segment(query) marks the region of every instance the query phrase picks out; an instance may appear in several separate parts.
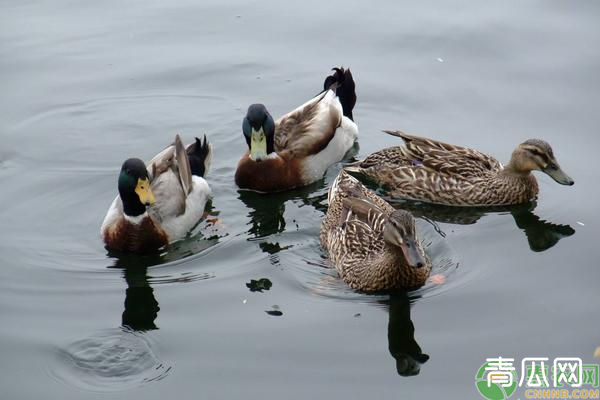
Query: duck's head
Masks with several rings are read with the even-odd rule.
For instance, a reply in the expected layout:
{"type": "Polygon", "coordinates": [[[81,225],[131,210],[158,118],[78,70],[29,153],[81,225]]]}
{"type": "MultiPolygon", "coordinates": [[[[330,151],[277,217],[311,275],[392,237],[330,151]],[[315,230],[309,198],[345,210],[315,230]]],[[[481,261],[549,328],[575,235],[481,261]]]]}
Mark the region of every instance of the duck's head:
{"type": "Polygon", "coordinates": [[[387,244],[400,248],[406,261],[409,266],[419,268],[425,266],[426,262],[424,258],[418,250],[415,231],[415,222],[414,218],[409,212],[402,210],[396,210],[391,213],[386,222],[384,229],[384,239],[387,244]]]}
{"type": "Polygon", "coordinates": [[[129,216],[138,216],[142,214],[146,211],[146,207],[153,204],[155,200],[154,196],[150,188],[150,181],[146,167],[142,160],[135,158],[130,158],[123,163],[119,176],[118,183],[119,194],[122,201],[125,214],[129,216]]]}
{"type": "Polygon", "coordinates": [[[275,124],[273,119],[263,104],[252,104],[248,109],[247,113],[243,121],[242,127],[244,136],[249,148],[250,158],[255,161],[263,161],[268,155],[274,151],[274,144],[275,124]]]}
{"type": "Polygon", "coordinates": [[[520,144],[513,152],[509,166],[514,171],[520,173],[528,173],[534,170],[542,171],[551,177],[557,182],[563,185],[573,185],[574,182],[560,167],[554,156],[551,146],[545,141],[538,139],[530,139],[520,144]]]}

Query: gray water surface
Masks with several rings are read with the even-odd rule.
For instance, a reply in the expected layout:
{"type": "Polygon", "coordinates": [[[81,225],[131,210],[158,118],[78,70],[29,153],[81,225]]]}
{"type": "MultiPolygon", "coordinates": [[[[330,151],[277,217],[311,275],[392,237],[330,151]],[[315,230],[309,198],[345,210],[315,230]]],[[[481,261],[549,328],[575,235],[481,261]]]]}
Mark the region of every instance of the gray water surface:
{"type": "Polygon", "coordinates": [[[600,3],[593,1],[465,2],[285,2],[155,1],[52,2],[4,0],[0,5],[0,256],[0,387],[2,399],[140,399],[189,398],[478,399],[473,377],[488,357],[580,357],[589,364],[600,341],[598,326],[600,273],[596,259],[599,230],[597,160],[600,93],[599,67],[600,3]],[[324,179],[304,189],[268,196],[238,191],[233,182],[234,169],[245,147],[240,124],[249,103],[263,102],[276,117],[316,95],[331,66],[351,67],[357,86],[358,100],[354,114],[360,130],[357,159],[399,141],[380,130],[398,129],[480,149],[506,162],[515,145],[533,136],[549,140],[563,169],[577,182],[573,187],[561,186],[539,173],[540,193],[538,202],[518,207],[464,212],[406,203],[418,217],[418,229],[434,262],[434,273],[445,277],[445,284],[430,284],[406,296],[365,295],[352,291],[329,266],[318,241],[319,224],[326,210],[326,190],[342,165],[331,167],[324,179]],[[208,178],[214,192],[210,219],[201,223],[190,237],[158,256],[126,257],[106,252],[98,230],[116,190],[116,178],[122,162],[129,157],[148,159],[171,141],[176,132],[187,141],[206,132],[216,151],[208,178]],[[273,285],[261,292],[252,280],[268,279],[273,285]]]}

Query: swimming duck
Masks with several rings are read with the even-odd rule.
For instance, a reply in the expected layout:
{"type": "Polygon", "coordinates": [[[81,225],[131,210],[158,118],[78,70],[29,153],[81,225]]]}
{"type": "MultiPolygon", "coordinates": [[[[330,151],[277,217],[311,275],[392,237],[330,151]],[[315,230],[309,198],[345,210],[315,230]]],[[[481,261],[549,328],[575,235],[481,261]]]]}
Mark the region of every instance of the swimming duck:
{"type": "Polygon", "coordinates": [[[508,164],[504,166],[494,158],[479,151],[408,134],[398,131],[383,131],[389,134],[402,138],[405,146],[392,147],[373,153],[363,160],[346,168],[347,171],[356,172],[368,177],[389,190],[392,197],[456,206],[489,206],[519,204],[532,200],[538,195],[538,185],[536,179],[531,172],[537,170],[544,172],[562,185],[573,185],[574,181],[563,172],[555,158],[551,146],[545,141],[538,139],[529,139],[516,147],[508,164]]]}
{"type": "Polygon", "coordinates": [[[178,134],[174,142],[154,157],[147,165],[141,159],[131,158],[123,163],[118,180],[118,188],[119,194],[112,203],[101,227],[101,234],[107,248],[125,252],[142,253],[155,251],[173,241],[183,238],[199,221],[203,215],[206,203],[211,196],[211,190],[204,177],[209,168],[211,157],[211,147],[205,136],[203,141],[197,139],[185,149],[178,134]]]}
{"type": "Polygon", "coordinates": [[[352,146],[357,138],[358,130],[357,126],[353,121],[352,111],[356,101],[355,84],[350,69],[334,68],[334,73],[325,79],[323,91],[317,96],[275,121],[263,104],[252,104],[248,109],[242,125],[243,134],[249,149],[240,159],[235,175],[235,182],[240,188],[263,192],[277,192],[307,185],[321,178],[329,166],[340,161],[352,146]]]}
{"type": "Polygon", "coordinates": [[[396,210],[387,202],[370,191],[356,179],[342,170],[332,184],[328,196],[329,207],[321,227],[320,239],[323,247],[328,251],[331,261],[344,281],[354,289],[369,292],[398,289],[416,288],[424,284],[431,270],[431,263],[416,235],[415,220],[409,212],[400,209],[396,210]]]}

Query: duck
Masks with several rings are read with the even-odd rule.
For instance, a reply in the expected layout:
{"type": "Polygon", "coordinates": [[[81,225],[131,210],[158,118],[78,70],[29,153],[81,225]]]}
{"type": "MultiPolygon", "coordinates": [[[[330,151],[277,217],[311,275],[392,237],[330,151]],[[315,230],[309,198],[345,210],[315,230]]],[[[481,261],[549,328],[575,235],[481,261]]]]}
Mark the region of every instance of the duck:
{"type": "Polygon", "coordinates": [[[204,214],[206,203],[212,196],[210,186],[204,178],[209,169],[212,156],[212,149],[205,135],[202,141],[198,138],[185,148],[180,137],[176,134],[174,142],[155,156],[147,165],[140,158],[128,158],[122,165],[118,179],[118,194],[110,206],[101,227],[101,235],[105,244],[108,249],[129,253],[146,253],[155,252],[170,243],[184,237],[200,220],[204,214]]]}
{"type": "Polygon", "coordinates": [[[550,144],[540,139],[529,139],[520,144],[514,149],[509,163],[505,166],[493,157],[479,151],[397,131],[386,130],[385,133],[404,139],[404,145],[387,148],[373,153],[361,161],[348,165],[345,170],[363,176],[388,190],[390,197],[451,206],[504,206],[525,203],[535,199],[539,190],[537,180],[531,171],[541,171],[548,175],[558,183],[564,185],[573,185],[574,181],[562,170],[555,157],[550,144]]]}
{"type": "Polygon", "coordinates": [[[250,104],[242,124],[242,130],[248,149],[242,156],[238,163],[235,175],[235,182],[239,188],[267,193],[284,191],[308,185],[322,178],[326,170],[332,165],[341,161],[357,140],[358,128],[353,119],[353,109],[356,102],[355,83],[350,69],[332,68],[333,74],[325,78],[323,91],[305,103],[274,121],[264,104],[250,104]]]}
{"type": "Polygon", "coordinates": [[[320,243],[329,255],[330,260],[343,280],[352,288],[364,292],[375,292],[412,289],[424,285],[430,273],[432,265],[417,236],[414,217],[407,210],[395,209],[386,201],[369,190],[355,178],[342,169],[330,187],[328,194],[328,210],[322,222],[320,233],[320,243]]]}

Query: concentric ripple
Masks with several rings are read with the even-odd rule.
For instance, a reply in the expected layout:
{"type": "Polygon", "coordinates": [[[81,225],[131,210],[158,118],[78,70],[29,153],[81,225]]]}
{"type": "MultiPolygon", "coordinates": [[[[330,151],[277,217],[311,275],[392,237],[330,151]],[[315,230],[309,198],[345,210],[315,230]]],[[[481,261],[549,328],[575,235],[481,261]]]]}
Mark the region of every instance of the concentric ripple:
{"type": "Polygon", "coordinates": [[[123,328],[102,331],[91,337],[73,342],[63,349],[57,349],[54,363],[48,366],[48,372],[55,379],[66,384],[85,390],[97,392],[109,392],[129,390],[165,378],[172,368],[160,360],[153,351],[151,343],[145,335],[123,328]]]}

